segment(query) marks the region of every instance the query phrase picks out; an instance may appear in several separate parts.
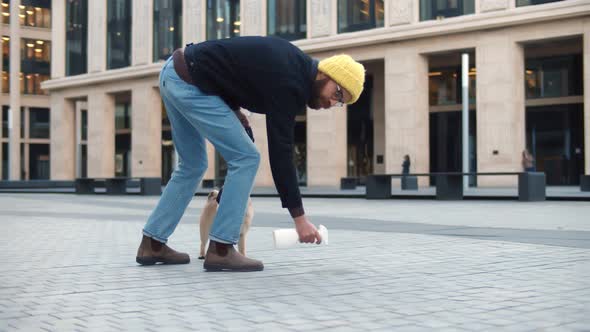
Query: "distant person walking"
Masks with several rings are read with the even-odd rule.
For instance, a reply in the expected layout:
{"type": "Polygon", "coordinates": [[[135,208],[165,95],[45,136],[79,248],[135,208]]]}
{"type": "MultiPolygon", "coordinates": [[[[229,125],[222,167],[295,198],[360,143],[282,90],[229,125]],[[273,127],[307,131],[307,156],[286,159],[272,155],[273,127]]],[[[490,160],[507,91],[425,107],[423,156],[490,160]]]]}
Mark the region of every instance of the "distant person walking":
{"type": "Polygon", "coordinates": [[[535,172],[534,159],[534,158],[528,150],[529,149],[525,149],[522,153],[522,166],[525,172],[535,172]]]}
{"type": "Polygon", "coordinates": [[[410,169],[411,163],[409,155],[405,155],[404,158],[402,165],[402,173],[403,175],[407,175],[410,173],[410,169]]]}

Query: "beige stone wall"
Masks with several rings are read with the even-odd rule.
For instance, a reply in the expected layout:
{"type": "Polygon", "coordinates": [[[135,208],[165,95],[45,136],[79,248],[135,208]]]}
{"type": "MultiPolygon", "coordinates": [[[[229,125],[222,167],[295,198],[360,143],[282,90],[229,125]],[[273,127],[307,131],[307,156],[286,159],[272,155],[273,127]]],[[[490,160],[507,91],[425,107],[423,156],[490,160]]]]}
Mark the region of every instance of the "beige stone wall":
{"type": "Polygon", "coordinates": [[[88,166],[88,177],[98,178],[113,177],[115,173],[115,111],[115,100],[114,96],[97,91],[93,91],[88,96],[88,166]]]}
{"type": "MultiPolygon", "coordinates": [[[[478,172],[506,172],[521,171],[521,154],[525,147],[524,53],[521,45],[514,42],[511,36],[500,32],[480,33],[476,50],[477,86],[477,158],[478,172]]],[[[517,177],[480,177],[477,184],[481,186],[492,185],[517,185],[517,177]]]]}
{"type": "Polygon", "coordinates": [[[329,110],[307,110],[307,171],[308,177],[307,182],[308,186],[334,186],[339,184],[342,177],[346,177],[347,173],[347,125],[346,107],[339,108],[333,108],[329,110]]]}
{"type": "Polygon", "coordinates": [[[152,87],[149,81],[143,84],[135,86],[131,93],[131,103],[132,107],[131,116],[132,131],[131,144],[131,175],[134,177],[160,177],[162,172],[161,162],[162,154],[162,142],[161,138],[162,126],[161,101],[158,89],[152,87]]]}
{"type": "Polygon", "coordinates": [[[51,133],[50,156],[50,178],[53,180],[70,180],[75,178],[76,172],[75,158],[76,140],[76,115],[74,102],[65,98],[59,93],[53,93],[51,96],[51,114],[50,129],[51,133]]]}
{"type": "MultiPolygon", "coordinates": [[[[429,121],[428,96],[428,66],[427,58],[417,52],[417,48],[407,43],[390,47],[385,59],[385,103],[386,107],[385,122],[385,173],[401,173],[401,165],[404,154],[409,154],[412,161],[412,172],[417,173],[429,172],[429,136],[428,125],[429,121]]],[[[419,178],[419,185],[427,185],[427,178],[419,178]]]]}

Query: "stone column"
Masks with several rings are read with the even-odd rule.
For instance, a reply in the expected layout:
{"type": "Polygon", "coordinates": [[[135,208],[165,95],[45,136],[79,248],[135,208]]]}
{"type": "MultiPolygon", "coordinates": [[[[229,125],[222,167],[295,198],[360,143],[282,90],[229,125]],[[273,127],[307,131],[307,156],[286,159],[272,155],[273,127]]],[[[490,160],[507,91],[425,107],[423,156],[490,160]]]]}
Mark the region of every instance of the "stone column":
{"type": "Polygon", "coordinates": [[[385,101],[384,88],[385,82],[384,65],[383,61],[378,63],[368,64],[365,65],[366,70],[372,73],[373,77],[372,105],[374,134],[373,136],[374,144],[374,150],[373,163],[374,167],[373,172],[377,174],[381,174],[385,173],[385,164],[384,160],[379,164],[377,162],[377,156],[381,155],[384,159],[387,153],[385,146],[385,101]]]}
{"type": "Polygon", "coordinates": [[[17,180],[21,179],[20,145],[21,137],[20,129],[21,123],[21,117],[20,113],[21,104],[20,85],[21,55],[20,44],[21,44],[19,15],[20,11],[19,7],[20,1],[10,1],[10,8],[10,59],[9,58],[10,71],[9,81],[10,87],[10,93],[9,97],[12,116],[12,136],[9,145],[10,172],[9,177],[10,180],[17,180]]]}
{"type": "Polygon", "coordinates": [[[114,97],[101,91],[93,91],[88,97],[88,177],[113,177],[115,173],[115,102],[114,97]]]}
{"type": "Polygon", "coordinates": [[[584,89],[584,142],[585,166],[585,174],[590,176],[590,19],[586,19],[584,22],[583,51],[583,55],[584,71],[583,75],[584,89]]]}
{"type": "MultiPolygon", "coordinates": [[[[524,52],[522,46],[514,42],[510,37],[503,33],[490,32],[481,34],[477,40],[476,57],[477,81],[477,168],[478,172],[506,172],[522,170],[521,163],[521,154],[525,146],[525,109],[524,86],[524,52]]],[[[517,186],[517,177],[480,177],[477,185],[517,186]]]]}
{"type": "Polygon", "coordinates": [[[132,16],[133,20],[132,29],[132,66],[148,64],[152,62],[153,54],[153,1],[136,1],[138,0],[132,2],[132,16]]]}
{"type": "Polygon", "coordinates": [[[266,5],[266,1],[258,0],[241,0],[241,16],[241,36],[256,35],[266,35],[266,17],[267,17],[265,9],[266,5]]]}
{"type": "Polygon", "coordinates": [[[267,136],[266,123],[266,116],[261,114],[251,113],[248,119],[253,131],[255,139],[255,144],[259,151],[261,156],[260,164],[255,182],[255,186],[274,186],[274,181],[272,177],[272,173],[270,168],[267,136]]]}
{"type": "Polygon", "coordinates": [[[52,79],[57,78],[65,77],[66,53],[66,0],[53,0],[51,6],[51,26],[51,75],[52,79]]]}
{"type": "Polygon", "coordinates": [[[160,177],[162,170],[161,166],[162,154],[162,142],[161,138],[162,128],[162,111],[160,97],[156,88],[152,88],[151,81],[137,86],[132,89],[131,111],[131,124],[132,128],[131,139],[131,176],[136,177],[160,177]]]}
{"type": "Polygon", "coordinates": [[[88,18],[88,73],[105,71],[106,67],[106,58],[107,54],[106,50],[107,42],[107,1],[88,1],[88,9],[89,13],[88,18]]]}
{"type": "Polygon", "coordinates": [[[50,173],[51,180],[73,180],[76,176],[76,115],[74,102],[65,98],[61,93],[53,92],[50,96],[50,112],[51,116],[50,127],[50,173]]]}
{"type": "MultiPolygon", "coordinates": [[[[408,154],[412,161],[411,173],[424,173],[430,171],[429,148],[429,114],[428,91],[428,62],[426,57],[419,54],[414,48],[402,44],[394,47],[387,51],[385,63],[385,172],[398,174],[402,172],[401,165],[404,155],[408,154]]],[[[426,187],[429,183],[428,177],[419,177],[419,184],[426,187]]]]}
{"type": "Polygon", "coordinates": [[[205,40],[206,19],[205,2],[204,0],[183,0],[182,23],[182,47],[191,42],[196,43],[205,40]]]}
{"type": "Polygon", "coordinates": [[[347,177],[347,115],[346,106],[339,108],[334,107],[328,111],[307,110],[307,184],[309,187],[316,186],[339,186],[341,177],[347,177]]]}
{"type": "Polygon", "coordinates": [[[476,8],[479,8],[479,13],[483,13],[492,11],[505,10],[509,8],[509,2],[514,2],[516,1],[504,0],[478,0],[478,3],[476,3],[476,8]]]}
{"type": "Polygon", "coordinates": [[[308,30],[310,30],[308,34],[311,38],[328,36],[331,34],[333,17],[332,19],[332,6],[334,5],[332,1],[324,0],[312,0],[309,2],[310,10],[310,24],[308,24],[308,30]]]}

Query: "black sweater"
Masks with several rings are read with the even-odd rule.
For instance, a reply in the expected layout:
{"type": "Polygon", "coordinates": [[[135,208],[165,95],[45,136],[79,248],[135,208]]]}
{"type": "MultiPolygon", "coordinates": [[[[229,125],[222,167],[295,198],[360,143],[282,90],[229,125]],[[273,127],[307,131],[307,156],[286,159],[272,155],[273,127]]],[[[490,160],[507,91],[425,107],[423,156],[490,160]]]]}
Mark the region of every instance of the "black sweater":
{"type": "Polygon", "coordinates": [[[265,114],[269,149],[270,164],[275,185],[280,196],[283,207],[288,208],[292,216],[296,217],[304,213],[293,158],[293,149],[295,118],[296,114],[304,112],[311,93],[312,85],[317,73],[317,62],[286,40],[273,37],[236,37],[236,38],[217,40],[187,45],[184,52],[187,65],[194,83],[205,93],[220,96],[234,111],[240,107],[255,113],[265,114]]]}

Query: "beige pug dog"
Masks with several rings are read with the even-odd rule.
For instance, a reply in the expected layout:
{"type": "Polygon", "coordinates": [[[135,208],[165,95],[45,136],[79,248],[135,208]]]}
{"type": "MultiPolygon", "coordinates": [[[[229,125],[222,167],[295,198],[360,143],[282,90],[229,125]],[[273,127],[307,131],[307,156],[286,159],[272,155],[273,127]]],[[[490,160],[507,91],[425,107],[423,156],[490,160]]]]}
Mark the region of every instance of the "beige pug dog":
{"type": "MultiPolygon", "coordinates": [[[[201,242],[199,259],[204,259],[207,245],[209,232],[215,218],[219,204],[217,202],[218,190],[214,190],[209,193],[207,200],[200,217],[200,238],[201,242]]],[[[251,200],[249,197],[243,223],[242,222],[238,244],[238,250],[242,255],[246,256],[246,235],[250,228],[254,214],[251,200]]]]}

